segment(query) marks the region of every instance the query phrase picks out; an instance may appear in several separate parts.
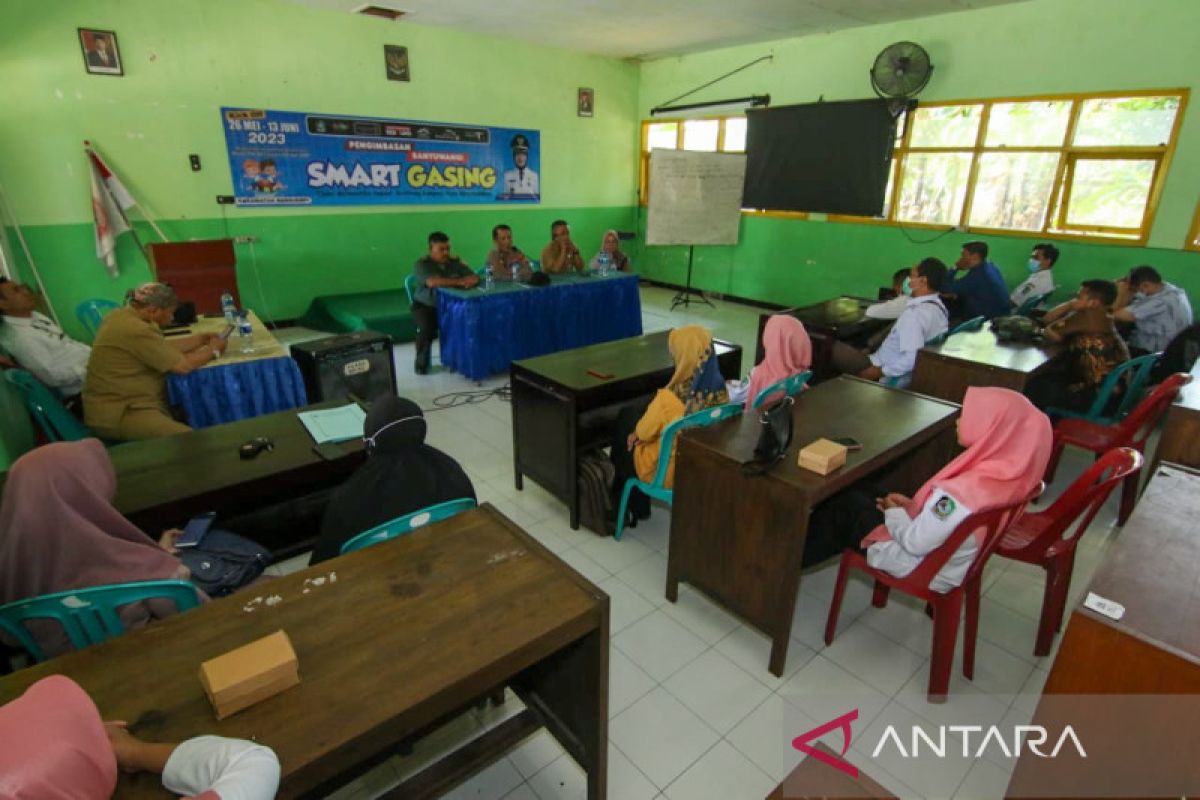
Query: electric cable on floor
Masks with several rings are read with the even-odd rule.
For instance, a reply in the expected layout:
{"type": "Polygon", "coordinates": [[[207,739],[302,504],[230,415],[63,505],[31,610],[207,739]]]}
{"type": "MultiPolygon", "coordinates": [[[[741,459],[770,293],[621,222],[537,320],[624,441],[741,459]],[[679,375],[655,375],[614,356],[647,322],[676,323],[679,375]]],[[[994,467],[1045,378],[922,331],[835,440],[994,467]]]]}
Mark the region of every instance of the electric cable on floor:
{"type": "Polygon", "coordinates": [[[511,389],[509,383],[497,388],[455,392],[450,393],[436,397],[433,401],[433,408],[425,410],[430,411],[443,410],[466,405],[482,403],[494,397],[506,402],[511,402],[511,389]]]}

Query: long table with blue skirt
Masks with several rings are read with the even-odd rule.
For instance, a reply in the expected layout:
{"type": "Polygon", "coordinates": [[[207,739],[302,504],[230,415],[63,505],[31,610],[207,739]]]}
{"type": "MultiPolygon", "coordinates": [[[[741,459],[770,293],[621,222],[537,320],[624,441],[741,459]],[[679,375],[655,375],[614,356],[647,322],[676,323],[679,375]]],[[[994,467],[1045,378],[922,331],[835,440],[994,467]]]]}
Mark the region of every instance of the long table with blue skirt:
{"type": "Polygon", "coordinates": [[[524,283],[496,282],[491,290],[475,289],[438,289],[438,313],[441,363],[473,381],[506,371],[513,361],[643,334],[637,275],[619,272],[603,277],[592,273],[551,275],[551,284],[537,288],[524,283]]]}
{"type": "MultiPolygon", "coordinates": [[[[228,348],[221,358],[185,375],[168,375],[167,386],[169,403],[184,408],[190,427],[202,428],[299,407],[307,404],[306,390],[298,367],[287,351],[251,311],[250,316],[253,332],[248,343],[235,333],[229,339],[228,348]]],[[[219,334],[227,327],[223,317],[203,317],[180,335],[219,334]]]]}

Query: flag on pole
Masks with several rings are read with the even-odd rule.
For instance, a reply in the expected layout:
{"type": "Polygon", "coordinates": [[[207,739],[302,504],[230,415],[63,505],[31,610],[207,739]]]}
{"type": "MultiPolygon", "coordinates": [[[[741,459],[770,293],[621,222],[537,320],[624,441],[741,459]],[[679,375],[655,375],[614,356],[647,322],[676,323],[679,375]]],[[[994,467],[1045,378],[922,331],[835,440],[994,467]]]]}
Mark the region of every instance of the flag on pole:
{"type": "Polygon", "coordinates": [[[91,197],[95,226],[96,257],[103,262],[110,275],[115,278],[117,274],[115,251],[117,237],[132,229],[124,211],[136,205],[133,199],[120,181],[99,156],[91,148],[85,148],[91,168],[91,197]]]}

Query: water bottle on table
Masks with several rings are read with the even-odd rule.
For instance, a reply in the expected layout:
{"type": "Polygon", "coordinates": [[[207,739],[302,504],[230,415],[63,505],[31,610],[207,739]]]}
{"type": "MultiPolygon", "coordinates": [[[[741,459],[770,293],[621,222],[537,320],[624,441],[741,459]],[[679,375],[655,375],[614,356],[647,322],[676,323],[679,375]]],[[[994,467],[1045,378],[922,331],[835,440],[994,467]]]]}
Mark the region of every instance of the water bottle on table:
{"type": "Polygon", "coordinates": [[[222,294],[220,299],[222,311],[227,324],[233,325],[237,325],[237,308],[231,293],[227,291],[222,294]]]}
{"type": "Polygon", "coordinates": [[[248,310],[244,309],[237,313],[237,324],[238,350],[242,353],[250,353],[254,352],[254,347],[252,342],[253,332],[253,327],[248,315],[248,310]]]}
{"type": "Polygon", "coordinates": [[[601,277],[605,277],[609,274],[611,262],[611,258],[607,252],[601,252],[597,260],[598,261],[599,273],[601,277]]]}
{"type": "Polygon", "coordinates": [[[489,262],[485,267],[484,291],[489,291],[493,288],[494,282],[494,271],[492,266],[489,262]]]}

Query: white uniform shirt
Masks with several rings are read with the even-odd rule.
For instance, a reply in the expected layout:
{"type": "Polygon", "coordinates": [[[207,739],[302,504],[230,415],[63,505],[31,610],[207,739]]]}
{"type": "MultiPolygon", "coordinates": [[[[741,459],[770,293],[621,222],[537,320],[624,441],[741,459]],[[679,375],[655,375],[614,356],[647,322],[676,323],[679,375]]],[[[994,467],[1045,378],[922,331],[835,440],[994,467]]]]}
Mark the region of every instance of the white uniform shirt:
{"type": "Polygon", "coordinates": [[[0,345],[41,382],[67,398],[81,393],[92,348],[66,336],[60,327],[43,314],[34,311],[31,317],[27,318],[4,315],[0,325],[0,345]]]}
{"type": "Polygon", "coordinates": [[[222,800],[274,800],[280,780],[280,765],[275,753],[270,749],[245,740],[211,736],[200,736],[180,743],[169,758],[162,773],[162,784],[168,791],[189,797],[213,791],[222,800]]]}
{"type": "Polygon", "coordinates": [[[881,368],[885,377],[901,377],[913,372],[918,351],[924,346],[925,342],[948,329],[948,314],[938,295],[931,294],[907,299],[906,307],[879,348],[869,357],[872,364],[881,368]]]}
{"type": "Polygon", "coordinates": [[[531,169],[527,168],[522,170],[516,169],[509,170],[504,173],[504,195],[532,196],[536,198],[539,194],[539,179],[537,173],[531,169]]]}
{"type": "Polygon", "coordinates": [[[894,320],[899,318],[908,304],[909,296],[901,294],[889,300],[875,303],[867,307],[864,313],[866,317],[883,320],[894,320]]]}
{"type": "MultiPolygon", "coordinates": [[[[892,537],[891,541],[872,544],[867,551],[867,561],[871,566],[899,577],[908,576],[925,557],[943,544],[963,520],[971,514],[971,510],[947,493],[935,488],[916,518],[910,518],[905,508],[895,507],[884,511],[884,523],[892,537]]],[[[975,535],[970,535],[937,574],[931,584],[933,591],[944,592],[961,585],[978,549],[975,535]]]]}
{"type": "Polygon", "coordinates": [[[1019,306],[1031,297],[1048,294],[1054,291],[1055,287],[1052,270],[1039,270],[1017,286],[1010,295],[1010,299],[1014,306],[1019,306]]]}

